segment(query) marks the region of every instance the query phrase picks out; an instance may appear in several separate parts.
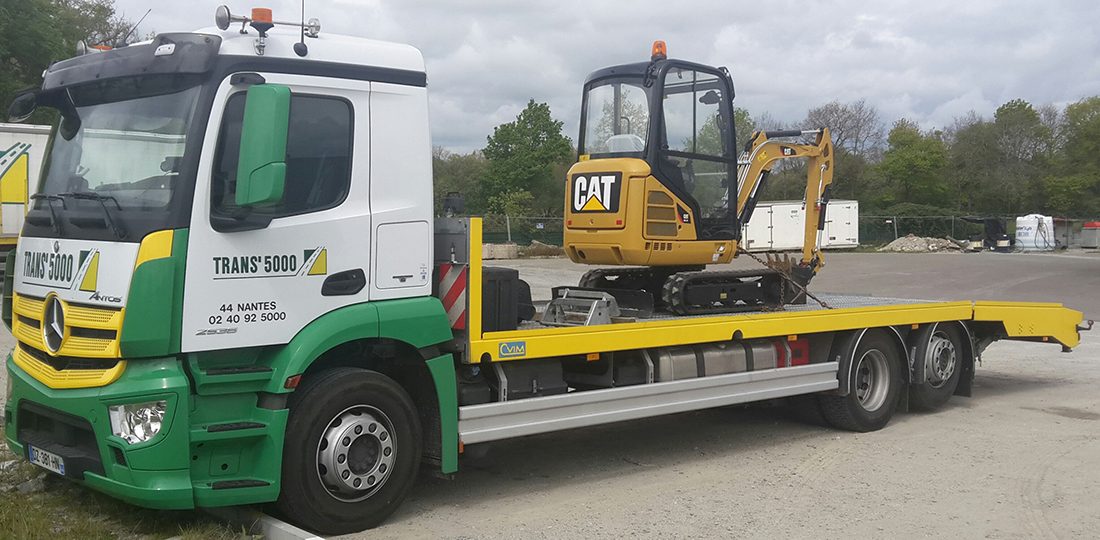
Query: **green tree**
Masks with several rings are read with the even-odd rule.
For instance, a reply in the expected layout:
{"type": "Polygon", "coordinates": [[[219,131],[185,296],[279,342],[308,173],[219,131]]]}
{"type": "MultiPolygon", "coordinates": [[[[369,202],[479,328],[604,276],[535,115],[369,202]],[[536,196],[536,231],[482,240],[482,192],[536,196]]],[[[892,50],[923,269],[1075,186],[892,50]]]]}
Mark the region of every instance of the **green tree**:
{"type": "Polygon", "coordinates": [[[1100,95],[1081,100],[1066,107],[1064,114],[1064,152],[1067,164],[1073,167],[1086,168],[1100,171],[1100,95]]]}
{"type": "Polygon", "coordinates": [[[1043,184],[1050,212],[1073,217],[1085,217],[1100,214],[1100,96],[1094,96],[1066,106],[1062,128],[1064,141],[1061,154],[1057,156],[1055,169],[1058,173],[1044,179],[1043,184]]]}
{"type": "MultiPolygon", "coordinates": [[[[74,56],[77,43],[82,40],[91,45],[118,46],[134,39],[134,24],[115,12],[113,0],[1,0],[0,5],[0,103],[5,111],[18,91],[41,85],[41,74],[51,63],[74,56]]],[[[48,110],[37,112],[30,122],[49,122],[53,116],[48,110]]]]}
{"type": "Polygon", "coordinates": [[[905,202],[941,206],[949,191],[944,175],[947,164],[947,149],[943,141],[937,133],[923,133],[915,123],[902,118],[895,123],[888,136],[888,147],[879,166],[879,170],[887,184],[893,189],[882,202],[900,203],[905,202]]]}
{"type": "Polygon", "coordinates": [[[480,152],[473,152],[466,154],[458,154],[450,152],[441,147],[433,147],[433,171],[435,208],[437,213],[442,213],[442,205],[444,197],[451,192],[461,193],[465,202],[465,213],[473,215],[483,213],[488,205],[482,190],[482,183],[488,171],[488,162],[480,152]]]}
{"type": "Polygon", "coordinates": [[[998,175],[999,187],[989,186],[984,195],[998,194],[1002,202],[999,209],[1001,213],[1023,213],[1035,211],[1043,206],[1042,174],[1048,169],[1048,156],[1042,151],[1050,147],[1051,131],[1042,122],[1038,112],[1026,100],[1014,99],[1000,106],[994,114],[993,128],[996,132],[997,146],[1001,159],[995,169],[998,175]]]}
{"type": "Polygon", "coordinates": [[[489,164],[483,188],[489,211],[495,213],[508,211],[530,213],[538,215],[562,215],[564,200],[564,179],[555,175],[561,164],[571,160],[574,152],[569,139],[562,134],[563,123],[552,118],[548,104],[536,102],[532,99],[514,121],[497,126],[489,137],[483,153],[489,164]],[[522,192],[528,193],[530,198],[522,196],[522,192]]]}
{"type": "Polygon", "coordinates": [[[997,132],[994,125],[978,117],[974,117],[957,126],[949,152],[949,167],[948,178],[958,202],[958,207],[970,213],[993,214],[1000,214],[1005,211],[1001,192],[997,186],[1000,181],[998,170],[1003,162],[1003,157],[997,143],[997,132]]]}

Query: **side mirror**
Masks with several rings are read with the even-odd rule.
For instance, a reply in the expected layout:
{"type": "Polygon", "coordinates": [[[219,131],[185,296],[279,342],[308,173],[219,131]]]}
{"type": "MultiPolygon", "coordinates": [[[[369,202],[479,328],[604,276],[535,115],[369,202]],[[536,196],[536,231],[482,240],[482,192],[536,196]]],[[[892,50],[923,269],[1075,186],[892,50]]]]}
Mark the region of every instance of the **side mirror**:
{"type": "Polygon", "coordinates": [[[288,132],[291,91],[287,86],[267,84],[251,86],[247,92],[240,144],[235,201],[238,206],[246,207],[271,206],[283,201],[286,171],[286,149],[288,132]]]}
{"type": "Polygon", "coordinates": [[[9,107],[8,112],[8,121],[14,123],[20,123],[28,119],[34,113],[37,108],[37,91],[32,90],[18,94],[9,107]]]}

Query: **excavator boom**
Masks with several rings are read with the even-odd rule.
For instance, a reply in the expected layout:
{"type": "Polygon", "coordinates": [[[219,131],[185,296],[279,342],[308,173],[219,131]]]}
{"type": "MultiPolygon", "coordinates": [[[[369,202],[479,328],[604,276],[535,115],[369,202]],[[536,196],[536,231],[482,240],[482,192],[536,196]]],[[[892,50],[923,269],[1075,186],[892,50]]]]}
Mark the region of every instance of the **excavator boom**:
{"type": "Polygon", "coordinates": [[[815,272],[824,265],[824,256],[820,250],[820,235],[823,228],[830,187],[833,177],[833,150],[828,127],[815,130],[793,131],[758,131],[753,133],[739,162],[737,213],[739,223],[747,223],[753,214],[760,194],[768,176],[776,162],[786,159],[807,158],[807,174],[804,203],[806,210],[801,265],[811,267],[815,272]],[[815,144],[800,144],[777,140],[782,137],[815,136],[815,144]]]}

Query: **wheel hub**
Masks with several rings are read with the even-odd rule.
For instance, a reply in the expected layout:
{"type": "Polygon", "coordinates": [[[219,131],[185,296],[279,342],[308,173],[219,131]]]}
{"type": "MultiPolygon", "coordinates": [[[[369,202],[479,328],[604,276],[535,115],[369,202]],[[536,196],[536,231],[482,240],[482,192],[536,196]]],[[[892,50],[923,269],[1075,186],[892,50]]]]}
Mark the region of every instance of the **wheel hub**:
{"type": "Polygon", "coordinates": [[[957,357],[955,347],[952,341],[942,334],[938,332],[931,337],[925,362],[929,386],[940,388],[949,381],[954,374],[957,364],[957,357]]]}
{"type": "Polygon", "coordinates": [[[390,420],[380,411],[368,406],[356,406],[344,410],[330,421],[318,444],[317,459],[318,476],[332,496],[342,501],[351,502],[367,498],[380,488],[390,476],[396,457],[396,448],[390,420]]]}
{"type": "Polygon", "coordinates": [[[858,361],[855,371],[855,392],[857,400],[861,407],[868,411],[878,410],[886,401],[889,390],[889,370],[886,357],[882,352],[876,349],[867,351],[858,361]]]}

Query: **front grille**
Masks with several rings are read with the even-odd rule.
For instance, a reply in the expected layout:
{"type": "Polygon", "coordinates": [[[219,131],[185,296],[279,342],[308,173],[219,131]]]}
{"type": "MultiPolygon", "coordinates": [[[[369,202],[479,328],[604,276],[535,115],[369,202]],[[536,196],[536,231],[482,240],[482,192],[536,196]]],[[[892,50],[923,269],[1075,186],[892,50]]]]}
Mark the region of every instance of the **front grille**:
{"type": "Polygon", "coordinates": [[[118,359],[104,359],[64,356],[54,357],[20,342],[12,353],[13,362],[35,379],[48,387],[56,389],[77,388],[89,388],[106,386],[119,378],[125,369],[126,362],[118,359]]]}
{"type": "MultiPolygon", "coordinates": [[[[67,335],[57,352],[57,356],[75,356],[97,358],[116,358],[120,357],[119,338],[124,315],[123,309],[91,306],[63,301],[64,309],[64,321],[67,335]]],[[[13,309],[14,317],[12,333],[16,339],[30,348],[40,351],[47,350],[43,336],[41,320],[45,311],[45,299],[17,294],[13,296],[13,309]]]]}
{"type": "Polygon", "coordinates": [[[83,480],[85,470],[104,476],[104,469],[93,429],[87,420],[26,400],[21,400],[17,411],[17,440],[23,445],[29,444],[61,456],[65,461],[65,472],[67,477],[83,480]]]}
{"type": "Polygon", "coordinates": [[[63,356],[55,357],[50,356],[44,352],[22,345],[18,346],[23,352],[37,360],[48,365],[57,371],[70,370],[105,370],[113,368],[121,361],[117,359],[102,359],[71,357],[67,357],[63,356]]]}

